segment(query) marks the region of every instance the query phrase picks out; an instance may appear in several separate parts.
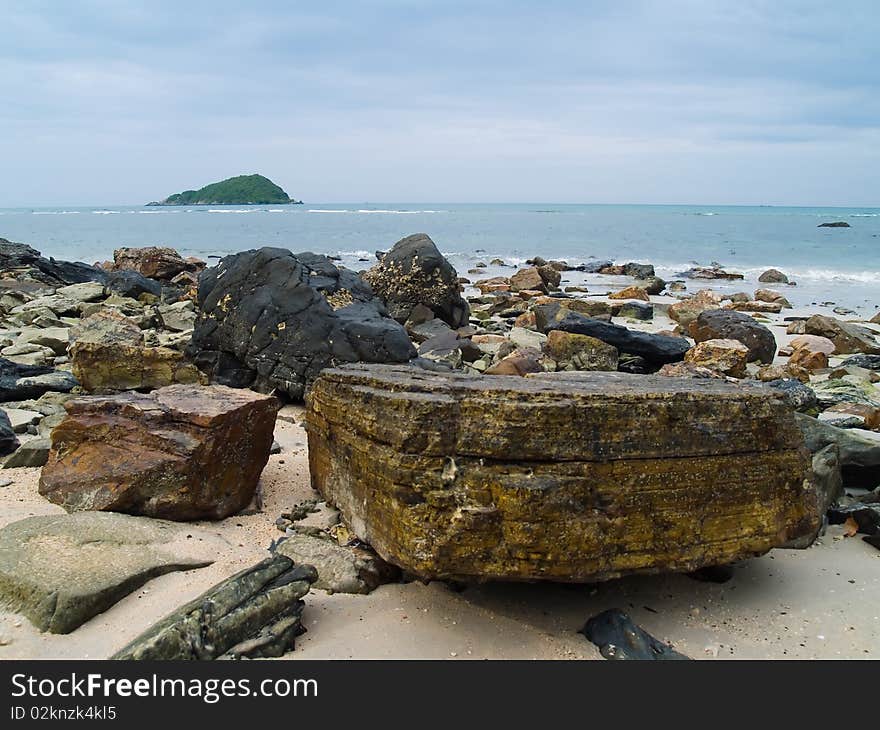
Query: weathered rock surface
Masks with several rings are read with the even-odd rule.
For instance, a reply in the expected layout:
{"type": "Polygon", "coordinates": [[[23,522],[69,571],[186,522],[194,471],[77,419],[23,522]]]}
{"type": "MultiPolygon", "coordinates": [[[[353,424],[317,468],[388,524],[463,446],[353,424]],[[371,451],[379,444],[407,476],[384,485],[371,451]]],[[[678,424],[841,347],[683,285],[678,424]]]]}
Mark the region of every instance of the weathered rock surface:
{"type": "Polygon", "coordinates": [[[121,248],[114,251],[113,271],[126,270],[134,271],[147,278],[163,281],[169,281],[175,276],[183,271],[194,269],[193,264],[182,257],[176,250],[166,247],[145,247],[143,248],[121,248]]]}
{"type": "Polygon", "coordinates": [[[880,355],[880,344],[869,330],[835,318],[822,315],[812,315],[805,323],[806,334],[824,337],[833,342],[837,353],[845,354],[854,353],[862,353],[870,355],[880,355]]]}
{"type": "Polygon", "coordinates": [[[265,248],[227,256],[215,267],[207,269],[200,276],[198,303],[201,310],[188,351],[200,368],[220,384],[264,390],[278,389],[295,399],[302,398],[308,385],[324,367],[350,362],[406,362],[417,355],[403,327],[388,315],[384,306],[365,282],[352,272],[336,266],[326,257],[309,253],[295,255],[285,249],[265,248]]]}
{"type": "Polygon", "coordinates": [[[746,314],[730,310],[720,309],[710,309],[700,313],[690,326],[690,333],[696,342],[714,339],[734,339],[744,344],[749,349],[748,362],[759,360],[765,363],[772,363],[776,352],[776,341],[771,331],[746,314]]]}
{"type": "Polygon", "coordinates": [[[728,339],[710,339],[699,343],[685,354],[685,362],[700,367],[705,367],[715,370],[732,377],[741,378],[745,377],[748,353],[748,348],[738,340],[728,339]]]}
{"type": "Polygon", "coordinates": [[[427,234],[414,234],[399,241],[382,258],[378,264],[364,274],[364,280],[370,284],[378,297],[383,300],[391,316],[402,324],[406,321],[415,307],[420,304],[429,308],[435,316],[455,328],[466,325],[469,317],[469,304],[461,297],[457,271],[443,256],[427,234]]]}
{"type": "Polygon", "coordinates": [[[70,511],[105,510],[176,520],[221,519],[242,510],[252,499],[262,470],[268,460],[278,406],[276,398],[220,386],[174,385],[145,394],[129,393],[116,396],[72,399],[65,404],[68,415],[52,432],[52,450],[40,478],[39,493],[70,511]]]}
{"type": "Polygon", "coordinates": [[[649,362],[659,365],[682,360],[686,351],[690,348],[690,343],[684,338],[657,335],[633,330],[574,312],[554,304],[546,304],[535,307],[535,311],[538,329],[546,333],[556,330],[593,337],[615,347],[618,351],[640,356],[649,362]]]}
{"type": "Polygon", "coordinates": [[[341,546],[333,538],[319,530],[295,532],[282,539],[276,547],[276,553],[287,556],[297,563],[303,563],[316,567],[318,578],[313,587],[335,593],[368,594],[377,587],[396,578],[399,572],[395,567],[391,566],[371,551],[362,548],[341,546]]]}
{"type": "Polygon", "coordinates": [[[68,633],[106,609],[153,577],[169,572],[204,567],[212,562],[207,550],[200,556],[193,555],[195,541],[186,539],[192,532],[172,523],[112,513],[87,512],[79,514],[30,517],[0,529],[0,602],[8,609],[22,613],[40,630],[55,633],[68,633]]]}
{"type": "Polygon", "coordinates": [[[395,366],[352,366],[325,371],[314,385],[306,404],[312,485],[340,509],[354,533],[388,561],[425,578],[594,581],[631,573],[691,570],[759,554],[816,529],[819,519],[808,480],[809,459],[791,412],[778,398],[759,388],[742,388],[714,380],[677,379],[616,373],[553,373],[524,378],[441,375],[395,366]]]}
{"type": "Polygon", "coordinates": [[[301,622],[304,597],[317,577],[314,567],[307,565],[295,565],[289,557],[275,555],[223,581],[153,626],[110,658],[117,660],[199,660],[279,657],[293,648],[295,638],[304,632],[301,622]]]}
{"type": "Polygon", "coordinates": [[[557,330],[551,330],[546,343],[546,350],[548,355],[557,362],[557,370],[600,371],[616,371],[618,364],[618,352],[616,348],[596,338],[585,335],[574,334],[557,330]]]}
{"type": "Polygon", "coordinates": [[[193,363],[188,360],[183,353],[164,347],[147,347],[99,342],[77,341],[69,348],[73,374],[86,391],[100,393],[128,390],[146,390],[165,387],[174,384],[202,383],[205,379],[193,363]]]}

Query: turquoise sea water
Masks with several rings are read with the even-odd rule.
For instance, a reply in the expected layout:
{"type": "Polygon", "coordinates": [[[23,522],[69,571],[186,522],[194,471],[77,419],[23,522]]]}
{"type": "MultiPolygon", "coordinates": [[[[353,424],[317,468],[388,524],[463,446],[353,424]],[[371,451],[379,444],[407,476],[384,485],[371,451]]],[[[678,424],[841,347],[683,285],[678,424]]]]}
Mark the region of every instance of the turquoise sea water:
{"type": "Polygon", "coordinates": [[[368,266],[375,250],[389,248],[397,239],[415,232],[427,232],[462,273],[479,261],[499,257],[516,264],[536,255],[578,263],[595,258],[654,263],[659,275],[668,278],[696,262],[708,264],[714,261],[747,275],[746,286],[739,282],[734,288],[747,289],[761,271],[772,266],[785,272],[799,284],[784,291],[796,305],[827,300],[870,313],[880,302],[880,208],[845,208],[535,204],[359,204],[307,204],[299,206],[112,207],[0,209],[0,237],[28,243],[51,257],[91,262],[111,258],[113,249],[122,246],[166,245],[204,259],[264,245],[339,255],[345,264],[357,269],[368,266]],[[820,222],[846,220],[852,228],[817,228],[820,222]]]}

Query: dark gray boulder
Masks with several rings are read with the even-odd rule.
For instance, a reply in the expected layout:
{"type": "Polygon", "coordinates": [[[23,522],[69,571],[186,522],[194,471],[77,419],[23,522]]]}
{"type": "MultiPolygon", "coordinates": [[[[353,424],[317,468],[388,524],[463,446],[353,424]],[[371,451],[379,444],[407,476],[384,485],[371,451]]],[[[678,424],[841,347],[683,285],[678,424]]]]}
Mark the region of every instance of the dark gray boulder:
{"type": "Polygon", "coordinates": [[[25,244],[16,243],[0,238],[0,272],[13,278],[27,278],[56,287],[91,281],[106,283],[106,273],[102,269],[80,262],[57,261],[53,258],[45,258],[35,249],[25,244]]]}
{"type": "Polygon", "coordinates": [[[655,276],[655,270],[653,265],[630,262],[623,265],[623,271],[625,275],[644,280],[649,279],[655,276]]]}
{"type": "Polygon", "coordinates": [[[469,317],[469,306],[460,293],[460,286],[455,268],[445,259],[428,235],[422,233],[409,236],[397,242],[372,269],[364,273],[364,278],[372,287],[377,296],[385,303],[391,316],[401,323],[406,322],[414,308],[419,305],[427,306],[435,316],[455,328],[467,325],[469,317]]]}
{"type": "Polygon", "coordinates": [[[155,280],[147,278],[138,272],[131,270],[120,270],[107,273],[106,288],[122,296],[137,299],[144,293],[150,294],[158,298],[162,296],[163,288],[161,283],[155,280]]]}
{"type": "Polygon", "coordinates": [[[325,256],[266,247],[225,257],[214,267],[206,269],[199,277],[198,302],[200,313],[187,352],[194,362],[217,383],[266,391],[275,389],[297,400],[302,398],[309,384],[323,368],[349,362],[404,363],[417,355],[403,327],[389,316],[382,302],[374,296],[370,286],[353,272],[337,266],[325,256]]]}
{"type": "Polygon", "coordinates": [[[754,318],[745,313],[726,309],[704,310],[690,326],[690,334],[697,343],[712,339],[734,339],[745,345],[749,349],[748,362],[759,360],[765,363],[771,363],[776,353],[776,343],[773,333],[766,327],[757,322],[754,318]]]}

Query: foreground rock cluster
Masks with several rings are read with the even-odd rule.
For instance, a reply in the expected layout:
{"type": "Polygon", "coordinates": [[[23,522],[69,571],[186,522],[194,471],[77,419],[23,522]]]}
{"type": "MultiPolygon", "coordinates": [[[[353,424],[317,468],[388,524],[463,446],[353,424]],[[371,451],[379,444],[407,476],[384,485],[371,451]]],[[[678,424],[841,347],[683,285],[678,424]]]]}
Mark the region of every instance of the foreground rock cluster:
{"type": "MultiPolygon", "coordinates": [[[[755,292],[722,293],[700,286],[743,279],[718,265],[693,268],[667,283],[646,263],[531,261],[500,276],[485,277],[481,262],[463,279],[426,234],[400,240],[359,275],[326,256],[268,248],[238,253],[209,268],[168,248],[116,249],[113,260],[94,265],[49,260],[28,246],[0,239],[0,458],[5,468],[43,466],[38,492],[70,514],[21,520],[0,529],[0,602],[24,614],[43,631],[70,632],[158,574],[208,565],[213,555],[184,548],[191,535],[209,544],[208,534],[178,523],[261,510],[259,479],[269,458],[280,401],[307,402],[311,481],[327,502],[297,504],[277,518],[269,557],[170,613],[116,657],[198,659],[278,656],[294,646],[307,591],[368,593],[383,583],[403,579],[596,581],[630,573],[685,571],[724,564],[780,546],[806,548],[820,535],[823,518],[880,547],[880,320],[856,322],[845,312],[786,316],[791,305],[778,287],[795,286],[782,271],[767,270],[755,292]],[[569,283],[574,271],[615,282],[593,291],[569,283]]],[[[587,634],[601,646],[608,631],[627,633],[627,623],[612,617],[587,634]]],[[[666,651],[647,634],[638,641],[654,653],[666,651]]]]}

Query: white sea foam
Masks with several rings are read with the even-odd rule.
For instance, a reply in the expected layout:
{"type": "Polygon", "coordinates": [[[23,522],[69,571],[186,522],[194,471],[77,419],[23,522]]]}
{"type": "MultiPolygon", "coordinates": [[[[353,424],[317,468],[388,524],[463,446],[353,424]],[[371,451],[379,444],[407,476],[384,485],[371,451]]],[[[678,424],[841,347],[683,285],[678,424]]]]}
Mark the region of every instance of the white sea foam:
{"type": "Polygon", "coordinates": [[[247,214],[259,211],[257,209],[208,209],[207,212],[212,213],[240,214],[247,214]]]}
{"type": "Polygon", "coordinates": [[[336,253],[341,257],[362,258],[368,258],[374,255],[370,252],[365,250],[356,250],[354,251],[340,251],[336,253]]]}
{"type": "Polygon", "coordinates": [[[355,212],[350,210],[328,209],[308,209],[307,212],[312,213],[350,213],[355,212]]]}
{"type": "Polygon", "coordinates": [[[32,215],[63,215],[78,214],[82,211],[32,211],[32,215]]]}

